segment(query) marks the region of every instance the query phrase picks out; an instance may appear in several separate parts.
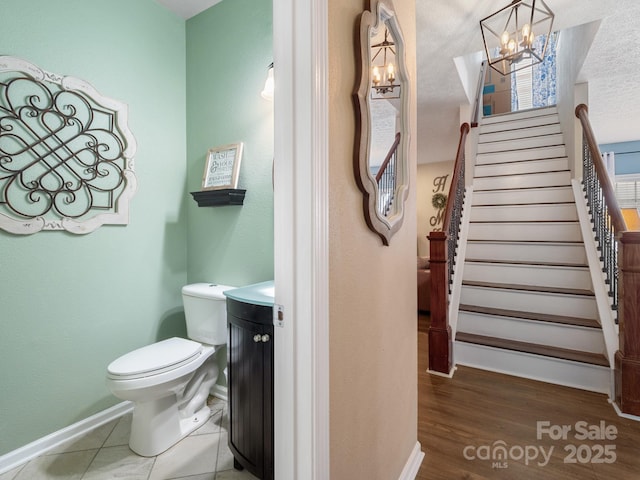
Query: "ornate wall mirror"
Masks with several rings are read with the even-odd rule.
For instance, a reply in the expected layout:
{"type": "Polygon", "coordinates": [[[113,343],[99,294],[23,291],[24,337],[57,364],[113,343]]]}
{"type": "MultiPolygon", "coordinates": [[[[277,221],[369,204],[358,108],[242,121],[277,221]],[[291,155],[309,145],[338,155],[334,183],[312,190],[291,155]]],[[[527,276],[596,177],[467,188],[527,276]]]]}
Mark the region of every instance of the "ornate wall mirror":
{"type": "Polygon", "coordinates": [[[409,91],[403,38],[391,0],[371,0],[371,10],[366,10],[361,15],[358,41],[356,47],[359,68],[354,98],[356,117],[356,137],[354,159],[355,178],[363,195],[364,216],[369,228],[380,236],[384,244],[388,246],[392,236],[400,227],[403,221],[405,201],[408,195],[409,179],[408,152],[409,135],[408,114],[409,91]]]}

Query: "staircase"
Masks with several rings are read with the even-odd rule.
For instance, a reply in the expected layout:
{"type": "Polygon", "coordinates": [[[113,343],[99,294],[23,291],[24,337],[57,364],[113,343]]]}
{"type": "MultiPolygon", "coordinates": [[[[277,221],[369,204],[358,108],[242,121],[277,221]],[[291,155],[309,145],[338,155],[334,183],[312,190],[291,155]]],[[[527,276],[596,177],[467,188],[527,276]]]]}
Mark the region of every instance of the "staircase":
{"type": "Polygon", "coordinates": [[[485,118],[481,124],[473,184],[473,192],[454,351],[456,363],[588,390],[609,393],[611,372],[607,357],[572,188],[565,147],[556,109],[552,107],[485,118]]]}

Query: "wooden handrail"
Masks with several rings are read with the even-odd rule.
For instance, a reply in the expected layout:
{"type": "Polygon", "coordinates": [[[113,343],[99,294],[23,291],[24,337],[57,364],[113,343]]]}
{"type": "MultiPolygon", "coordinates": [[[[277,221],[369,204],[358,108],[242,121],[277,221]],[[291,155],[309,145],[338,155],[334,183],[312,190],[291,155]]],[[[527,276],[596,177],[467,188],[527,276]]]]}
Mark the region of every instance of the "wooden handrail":
{"type": "Polygon", "coordinates": [[[618,232],[622,232],[627,230],[626,223],[623,216],[616,197],[614,187],[604,164],[601,154],[588,118],[588,108],[585,104],[581,104],[576,107],[575,112],[576,117],[580,120],[583,130],[584,137],[590,150],[593,164],[597,174],[611,219],[614,230],[618,232]]]}
{"type": "MultiPolygon", "coordinates": [[[[449,188],[448,197],[449,200],[453,199],[455,195],[455,190],[461,175],[462,170],[464,166],[464,154],[466,139],[468,133],[470,129],[470,125],[465,122],[460,126],[460,137],[454,167],[454,174],[449,188]]],[[[454,205],[454,201],[448,201],[446,207],[442,230],[447,233],[449,230],[454,205]]]]}
{"type": "Polygon", "coordinates": [[[472,113],[472,117],[470,121],[472,127],[477,127],[479,123],[480,119],[481,103],[482,102],[484,85],[486,68],[488,63],[486,60],[483,60],[481,64],[480,75],[478,81],[475,100],[474,105],[474,109],[472,113]]]}
{"type": "Polygon", "coordinates": [[[385,159],[381,165],[375,177],[376,183],[380,183],[379,182],[387,167],[393,157],[398,146],[401,138],[401,132],[396,132],[395,139],[385,159]]]}

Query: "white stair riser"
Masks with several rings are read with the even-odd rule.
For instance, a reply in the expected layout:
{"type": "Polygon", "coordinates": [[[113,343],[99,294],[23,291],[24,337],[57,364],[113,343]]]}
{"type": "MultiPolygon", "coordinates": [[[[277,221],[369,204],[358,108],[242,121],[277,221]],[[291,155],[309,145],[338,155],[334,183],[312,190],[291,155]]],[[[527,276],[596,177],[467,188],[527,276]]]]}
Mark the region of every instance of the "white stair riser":
{"type": "Polygon", "coordinates": [[[482,259],[502,261],[529,261],[555,263],[569,263],[579,265],[587,265],[586,251],[583,245],[561,244],[552,244],[514,243],[468,242],[466,248],[466,258],[482,259]]]}
{"type": "Polygon", "coordinates": [[[514,318],[470,312],[459,311],[457,331],[536,344],[595,353],[605,353],[605,347],[603,335],[600,329],[514,318]]]}
{"type": "Polygon", "coordinates": [[[482,118],[481,123],[482,126],[487,125],[504,123],[516,120],[548,115],[557,115],[557,107],[552,107],[513,112],[505,114],[487,116],[482,118]]]}
{"type": "Polygon", "coordinates": [[[477,151],[479,154],[484,153],[499,152],[538,147],[552,146],[557,145],[562,145],[564,142],[562,134],[555,134],[553,135],[547,135],[536,137],[487,143],[478,144],[477,151]]]}
{"type": "Polygon", "coordinates": [[[463,280],[468,281],[517,284],[521,285],[555,287],[591,290],[592,286],[590,273],[587,267],[568,267],[537,265],[530,265],[472,262],[465,262],[463,280]]]}
{"type": "Polygon", "coordinates": [[[475,178],[488,176],[492,176],[508,174],[540,173],[565,170],[569,170],[568,157],[558,158],[539,160],[533,160],[509,163],[505,164],[479,165],[475,167],[475,178]]]}
{"type": "Polygon", "coordinates": [[[578,221],[577,211],[574,204],[545,204],[541,205],[511,205],[489,206],[472,206],[470,219],[472,222],[477,221],[578,221]]]}
{"type": "Polygon", "coordinates": [[[512,162],[540,159],[562,157],[567,157],[565,145],[556,145],[544,147],[532,148],[521,150],[517,150],[501,152],[478,154],[476,157],[476,165],[477,165],[512,162]]]}
{"type": "Polygon", "coordinates": [[[527,189],[492,191],[477,191],[473,193],[473,206],[489,205],[520,204],[562,203],[574,202],[573,192],[570,186],[564,187],[543,187],[527,189]]]}
{"type": "Polygon", "coordinates": [[[523,222],[503,223],[478,223],[470,222],[469,227],[468,239],[473,240],[492,240],[515,241],[540,241],[563,242],[578,242],[582,241],[581,231],[578,223],[566,223],[562,222],[546,223],[529,223],[523,222]]]}
{"type": "Polygon", "coordinates": [[[516,120],[512,120],[490,124],[484,124],[480,126],[479,134],[483,134],[494,133],[494,132],[526,128],[558,123],[559,119],[557,115],[541,115],[534,117],[523,118],[516,120]]]}
{"type": "Polygon", "coordinates": [[[556,359],[523,353],[497,349],[485,346],[469,344],[456,341],[454,345],[455,362],[458,364],[542,381],[602,393],[609,394],[610,377],[611,373],[609,368],[556,359]]]}
{"type": "Polygon", "coordinates": [[[585,295],[575,295],[492,288],[463,285],[461,293],[461,304],[537,313],[593,319],[598,318],[597,307],[594,297],[585,295]]]}
{"type": "Polygon", "coordinates": [[[564,171],[562,172],[555,172],[537,173],[517,175],[508,175],[492,177],[475,178],[473,184],[476,191],[500,189],[533,188],[537,187],[558,186],[565,186],[570,185],[570,171],[564,171]]]}
{"type": "Polygon", "coordinates": [[[535,126],[527,128],[507,130],[490,133],[485,133],[481,131],[479,137],[479,143],[481,144],[489,142],[494,142],[528,138],[530,137],[546,135],[556,135],[561,133],[560,123],[555,123],[555,124],[535,126]]]}

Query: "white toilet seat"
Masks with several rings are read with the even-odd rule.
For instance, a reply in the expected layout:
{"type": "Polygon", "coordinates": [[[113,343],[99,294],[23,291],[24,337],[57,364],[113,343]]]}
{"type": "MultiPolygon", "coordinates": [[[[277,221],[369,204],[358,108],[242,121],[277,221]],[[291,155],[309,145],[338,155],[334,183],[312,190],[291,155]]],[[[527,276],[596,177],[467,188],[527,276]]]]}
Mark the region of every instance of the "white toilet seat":
{"type": "Polygon", "coordinates": [[[177,369],[194,361],[202,354],[203,345],[197,342],[182,338],[174,337],[137,349],[122,356],[112,362],[107,369],[107,378],[114,380],[132,380],[157,375],[177,369]]]}

